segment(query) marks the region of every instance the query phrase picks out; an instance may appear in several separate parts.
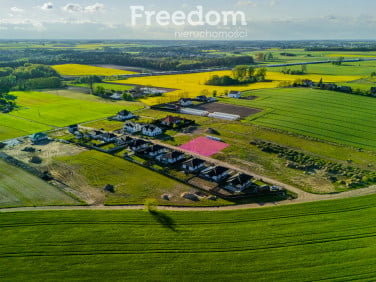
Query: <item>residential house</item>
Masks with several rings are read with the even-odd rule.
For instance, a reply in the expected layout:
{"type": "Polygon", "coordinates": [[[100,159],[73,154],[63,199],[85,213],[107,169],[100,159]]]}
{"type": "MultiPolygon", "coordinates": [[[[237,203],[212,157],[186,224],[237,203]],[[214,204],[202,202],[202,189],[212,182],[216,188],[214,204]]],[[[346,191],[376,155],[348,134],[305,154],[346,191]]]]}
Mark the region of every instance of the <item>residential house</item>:
{"type": "Polygon", "coordinates": [[[76,139],[83,139],[84,138],[84,134],[83,133],[79,131],[75,131],[74,134],[76,139]]]}
{"type": "Polygon", "coordinates": [[[136,152],[147,148],[149,147],[150,143],[145,141],[141,139],[134,139],[133,142],[130,143],[129,147],[132,151],[136,152]]]}
{"type": "Polygon", "coordinates": [[[98,140],[100,140],[102,138],[103,132],[95,130],[92,130],[94,131],[89,131],[91,132],[87,133],[87,137],[91,139],[98,140]]]}
{"type": "Polygon", "coordinates": [[[205,161],[197,158],[193,158],[183,164],[182,167],[185,170],[189,172],[196,172],[204,168],[205,168],[205,161]]]}
{"type": "Polygon", "coordinates": [[[124,127],[124,131],[129,133],[134,134],[139,132],[142,131],[142,127],[141,124],[130,121],[126,122],[125,121],[124,127]]]}
{"type": "Polygon", "coordinates": [[[78,132],[79,128],[77,124],[73,125],[68,126],[68,131],[72,134],[74,134],[77,130],[78,132]]]}
{"type": "Polygon", "coordinates": [[[228,95],[228,97],[233,98],[240,99],[241,97],[241,92],[239,91],[230,91],[228,95]]]}
{"type": "Polygon", "coordinates": [[[241,192],[246,189],[250,187],[253,183],[252,182],[253,176],[248,175],[241,173],[240,173],[233,177],[228,180],[224,188],[232,192],[241,192]]]}
{"type": "Polygon", "coordinates": [[[110,99],[117,100],[122,100],[122,95],[123,97],[122,93],[118,92],[115,93],[110,96],[110,99]]]}
{"type": "Polygon", "coordinates": [[[121,146],[124,145],[129,144],[134,141],[134,139],[128,136],[124,136],[124,135],[122,136],[118,138],[117,137],[116,144],[121,146]]]}
{"type": "Polygon", "coordinates": [[[174,151],[172,152],[158,156],[157,159],[159,161],[163,163],[170,164],[174,164],[184,159],[184,153],[178,151],[174,151]]]}
{"type": "Polygon", "coordinates": [[[142,127],[142,134],[150,137],[154,137],[159,135],[163,133],[163,130],[155,125],[147,124],[142,127]]]}
{"type": "Polygon", "coordinates": [[[117,137],[115,134],[111,133],[105,133],[103,134],[102,134],[100,139],[107,143],[113,142],[116,141],[117,137]]]}
{"type": "Polygon", "coordinates": [[[160,120],[160,122],[161,124],[169,127],[174,127],[172,126],[176,125],[180,124],[183,120],[183,119],[179,117],[175,117],[170,115],[160,120]]]}
{"type": "Polygon", "coordinates": [[[149,157],[152,158],[154,158],[158,156],[167,152],[168,150],[167,148],[159,145],[154,145],[148,148],[144,151],[142,152],[145,154],[149,157]]]}
{"type": "Polygon", "coordinates": [[[197,95],[196,100],[202,102],[207,102],[208,100],[208,98],[204,95],[200,95],[202,96],[198,96],[197,95]]]}
{"type": "Polygon", "coordinates": [[[185,107],[194,105],[193,104],[192,99],[188,98],[181,98],[178,103],[182,106],[185,107]]]}
{"type": "Polygon", "coordinates": [[[206,170],[202,171],[203,176],[215,182],[219,182],[229,176],[229,169],[221,166],[217,166],[215,167],[213,169],[213,167],[206,170]]]}
{"type": "Polygon", "coordinates": [[[31,136],[30,138],[32,142],[33,143],[35,144],[45,142],[49,140],[49,139],[47,135],[48,134],[42,133],[36,133],[32,135],[31,136]]]}
{"type": "Polygon", "coordinates": [[[129,120],[135,117],[134,116],[131,112],[130,112],[126,110],[122,110],[124,111],[120,111],[115,118],[117,120],[124,121],[129,120]]]}

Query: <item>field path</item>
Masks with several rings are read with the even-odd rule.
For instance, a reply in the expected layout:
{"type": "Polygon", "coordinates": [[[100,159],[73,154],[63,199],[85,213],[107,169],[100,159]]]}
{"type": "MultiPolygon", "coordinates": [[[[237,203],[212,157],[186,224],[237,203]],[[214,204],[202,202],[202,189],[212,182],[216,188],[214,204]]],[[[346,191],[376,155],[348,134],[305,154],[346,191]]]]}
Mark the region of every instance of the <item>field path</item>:
{"type": "MultiPolygon", "coordinates": [[[[257,204],[258,203],[220,207],[191,207],[169,206],[159,206],[158,209],[168,211],[226,211],[246,209],[262,208],[269,207],[304,203],[322,201],[348,198],[353,197],[364,196],[376,193],[376,186],[340,193],[327,195],[316,195],[303,192],[305,194],[309,194],[305,197],[300,197],[296,199],[262,204],[263,203],[257,204]]],[[[42,211],[53,211],[76,210],[144,210],[146,206],[142,205],[114,206],[108,206],[99,205],[95,206],[58,206],[36,207],[31,207],[9,208],[0,209],[0,213],[13,212],[42,211]]]]}

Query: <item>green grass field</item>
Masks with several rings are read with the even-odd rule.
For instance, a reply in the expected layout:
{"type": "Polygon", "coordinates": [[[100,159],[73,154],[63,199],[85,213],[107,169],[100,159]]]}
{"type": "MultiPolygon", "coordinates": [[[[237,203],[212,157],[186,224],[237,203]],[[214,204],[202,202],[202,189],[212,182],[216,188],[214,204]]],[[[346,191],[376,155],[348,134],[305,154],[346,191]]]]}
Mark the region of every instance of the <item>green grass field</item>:
{"type": "MultiPolygon", "coordinates": [[[[370,76],[372,72],[376,71],[376,61],[364,61],[362,62],[346,62],[340,66],[336,66],[331,63],[323,64],[319,64],[307,65],[307,73],[309,74],[324,75],[322,76],[332,75],[341,76],[345,75],[354,76],[361,76],[366,77],[370,76]]],[[[281,71],[285,68],[281,67],[275,68],[270,68],[271,71],[281,71]]],[[[295,70],[301,70],[301,66],[292,66],[290,67],[286,67],[295,70]]],[[[295,75],[290,75],[292,80],[294,80],[295,75]]],[[[328,58],[334,60],[336,58],[328,58]]],[[[301,60],[303,63],[304,61],[302,58],[301,60]]],[[[346,59],[351,59],[350,57],[346,59]]],[[[325,81],[325,77],[323,80],[325,81]]]]}
{"type": "Polygon", "coordinates": [[[52,127],[37,123],[25,120],[24,119],[0,113],[0,140],[4,140],[11,139],[16,137],[25,136],[37,132],[44,131],[52,129],[52,127]]]}
{"type": "Polygon", "coordinates": [[[373,122],[374,118],[374,110],[376,106],[376,99],[372,98],[327,91],[304,89],[276,89],[274,90],[264,90],[248,92],[252,95],[258,96],[260,99],[252,100],[243,100],[225,99],[224,102],[265,109],[265,111],[255,116],[248,117],[248,121],[259,125],[281,129],[291,132],[358,147],[366,148],[376,150],[376,127],[373,122]]]}
{"type": "Polygon", "coordinates": [[[8,164],[1,160],[0,161],[0,208],[11,207],[41,206],[62,205],[78,205],[79,202],[61,191],[38,178],[22,170],[8,164]]]}
{"type": "Polygon", "coordinates": [[[119,111],[125,108],[132,111],[142,108],[141,104],[137,103],[128,103],[125,105],[114,103],[105,103],[90,101],[83,102],[80,100],[39,92],[13,92],[13,95],[18,96],[17,103],[21,106],[20,110],[12,112],[13,115],[32,120],[39,123],[61,127],[69,125],[73,123],[78,123],[108,117],[115,114],[119,111]]]}
{"type": "Polygon", "coordinates": [[[124,280],[129,281],[262,281],[374,281],[376,262],[376,232],[375,217],[376,195],[365,197],[262,209],[225,212],[160,212],[153,215],[145,211],[74,211],[14,213],[0,214],[0,226],[2,233],[0,256],[0,270],[2,281],[14,281],[25,280],[32,281],[93,280],[112,281],[124,280]]]}
{"type": "Polygon", "coordinates": [[[107,193],[106,196],[105,204],[112,205],[135,204],[143,204],[147,198],[155,198],[159,204],[166,205],[212,205],[230,205],[232,203],[219,199],[216,201],[203,200],[198,203],[183,199],[179,196],[183,193],[191,191],[191,187],[154,172],[135,164],[117,157],[95,151],[87,151],[75,156],[57,158],[57,160],[63,162],[71,167],[77,172],[84,177],[91,186],[102,190],[108,184],[114,185],[116,194],[107,193]],[[160,197],[165,193],[173,195],[171,201],[164,200],[160,197]]]}

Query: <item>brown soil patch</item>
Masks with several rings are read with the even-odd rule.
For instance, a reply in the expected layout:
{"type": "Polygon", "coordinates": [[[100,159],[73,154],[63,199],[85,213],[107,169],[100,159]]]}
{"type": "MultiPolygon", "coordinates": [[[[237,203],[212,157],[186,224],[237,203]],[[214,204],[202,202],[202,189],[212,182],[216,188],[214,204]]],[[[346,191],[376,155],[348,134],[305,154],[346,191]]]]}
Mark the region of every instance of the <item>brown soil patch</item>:
{"type": "Polygon", "coordinates": [[[254,108],[245,107],[241,106],[222,103],[206,103],[208,104],[204,104],[194,107],[195,108],[211,112],[219,112],[237,115],[241,116],[241,118],[245,118],[249,116],[254,115],[262,111],[262,110],[254,108]]]}

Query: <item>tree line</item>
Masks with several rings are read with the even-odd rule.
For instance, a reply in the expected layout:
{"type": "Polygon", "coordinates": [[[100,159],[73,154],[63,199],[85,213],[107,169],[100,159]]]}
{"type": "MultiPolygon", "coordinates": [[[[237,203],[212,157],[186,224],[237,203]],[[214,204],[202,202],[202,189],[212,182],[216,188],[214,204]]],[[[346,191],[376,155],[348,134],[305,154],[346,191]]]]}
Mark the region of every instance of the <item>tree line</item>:
{"type": "Polygon", "coordinates": [[[265,81],[266,73],[266,68],[260,68],[256,69],[252,66],[240,65],[235,67],[232,71],[232,77],[228,75],[221,76],[215,75],[211,76],[209,80],[206,81],[205,85],[220,86],[231,86],[235,85],[248,84],[263,81],[265,81]]]}
{"type": "Polygon", "coordinates": [[[203,68],[226,67],[230,67],[242,64],[254,64],[253,56],[219,56],[209,57],[205,55],[195,55],[193,58],[176,53],[170,54],[167,49],[164,54],[159,52],[158,55],[153,53],[131,54],[126,52],[102,51],[63,50],[30,49],[30,50],[15,51],[15,53],[4,51],[8,54],[6,56],[0,55],[0,67],[18,67],[22,66],[26,63],[50,65],[71,63],[80,64],[111,64],[136,67],[144,69],[151,69],[163,71],[178,71],[203,68]]]}
{"type": "Polygon", "coordinates": [[[17,90],[21,91],[34,89],[57,88],[62,87],[62,82],[60,77],[58,73],[52,68],[48,66],[42,65],[25,64],[25,65],[19,67],[13,68],[10,67],[0,68],[0,111],[4,112],[8,112],[13,110],[16,106],[15,100],[17,98],[8,93],[13,90],[17,90]]]}

